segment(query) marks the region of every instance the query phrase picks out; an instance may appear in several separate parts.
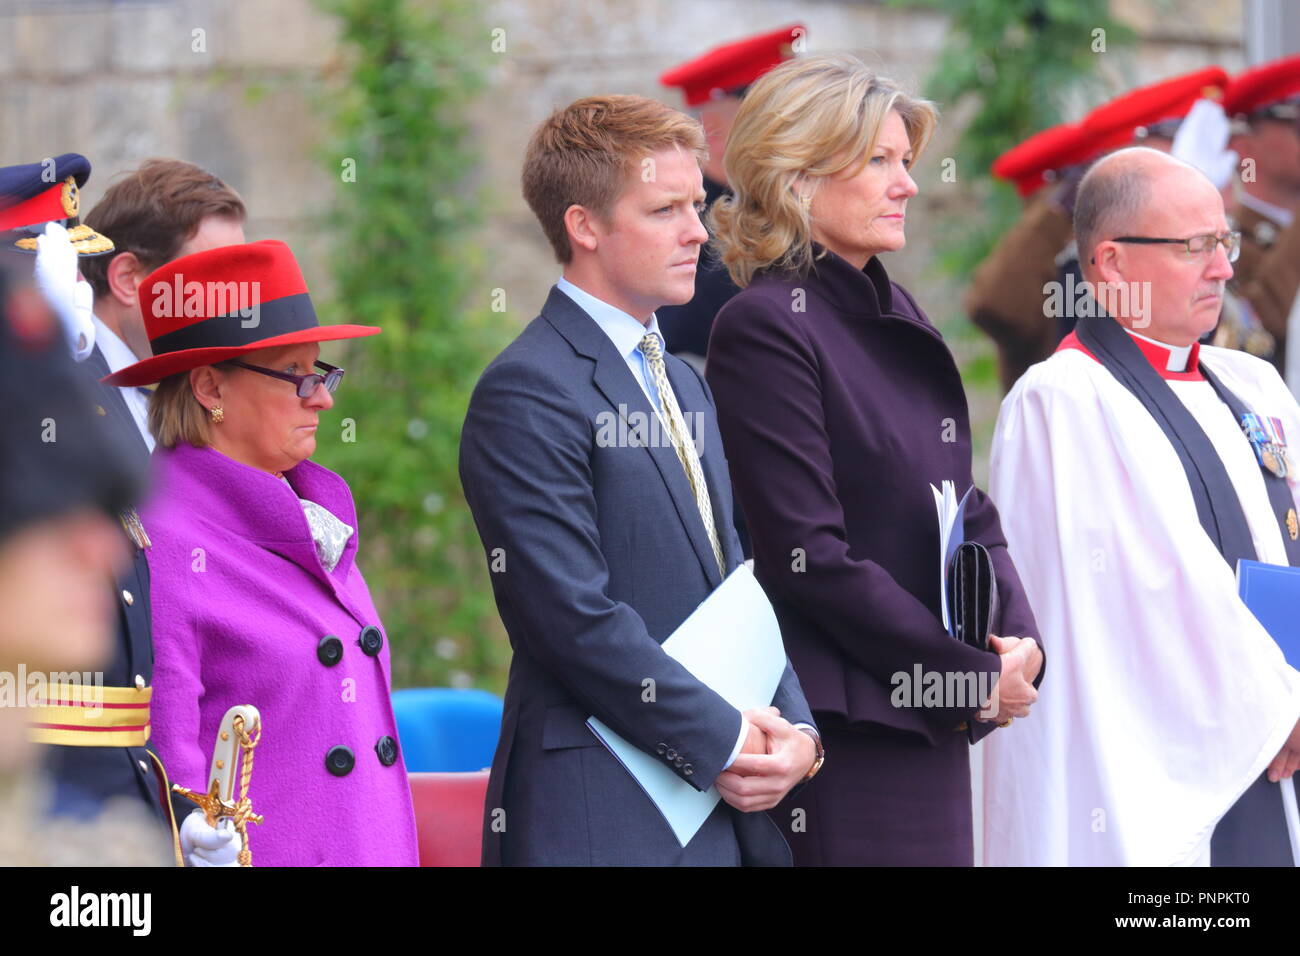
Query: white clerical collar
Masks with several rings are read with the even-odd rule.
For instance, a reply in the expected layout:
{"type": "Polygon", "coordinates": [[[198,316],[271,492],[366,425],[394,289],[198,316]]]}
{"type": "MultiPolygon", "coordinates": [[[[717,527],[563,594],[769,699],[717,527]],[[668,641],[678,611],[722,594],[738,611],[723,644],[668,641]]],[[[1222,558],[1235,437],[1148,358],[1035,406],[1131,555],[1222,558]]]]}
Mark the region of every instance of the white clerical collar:
{"type": "Polygon", "coordinates": [[[1289,227],[1292,223],[1294,218],[1294,213],[1291,209],[1271,203],[1254,196],[1241,188],[1238,198],[1241,204],[1264,216],[1284,229],[1289,227]]]}
{"type": "MultiPolygon", "coordinates": [[[[1135,338],[1154,346],[1168,354],[1165,360],[1165,371],[1174,372],[1184,372],[1188,370],[1189,359],[1195,344],[1184,347],[1173,346],[1141,335],[1125,326],[1126,331],[1135,338]]],[[[1148,349],[1143,351],[1150,357],[1152,350],[1148,349]]]]}
{"type": "Polygon", "coordinates": [[[120,337],[96,316],[92,314],[91,318],[95,328],[95,342],[103,355],[111,373],[115,373],[128,366],[140,361],[120,337]]]}
{"type": "Polygon", "coordinates": [[[620,355],[626,357],[637,351],[640,343],[647,333],[654,333],[659,336],[663,349],[667,352],[667,345],[657,323],[657,317],[652,313],[648,324],[644,324],[628,313],[595,297],[561,277],[555,285],[570,298],[597,323],[615,345],[620,355]]]}

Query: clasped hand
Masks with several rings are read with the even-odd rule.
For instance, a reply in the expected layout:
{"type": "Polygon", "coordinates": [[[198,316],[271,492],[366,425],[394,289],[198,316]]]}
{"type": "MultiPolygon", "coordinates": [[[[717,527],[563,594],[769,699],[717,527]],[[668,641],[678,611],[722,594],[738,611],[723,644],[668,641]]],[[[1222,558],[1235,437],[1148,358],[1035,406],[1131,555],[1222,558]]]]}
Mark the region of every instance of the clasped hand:
{"type": "Polygon", "coordinates": [[[717,777],[715,784],[723,800],[729,805],[744,812],[767,810],[777,805],[786,793],[808,773],[816,757],[816,747],[810,735],[796,728],[781,716],[777,708],[771,706],[742,712],[749,733],[735,761],[717,777]]]}
{"type": "Polygon", "coordinates": [[[1037,692],[1033,685],[1043,663],[1042,652],[1033,638],[1023,638],[990,636],[990,646],[1001,657],[1001,672],[991,697],[977,715],[976,719],[1001,723],[1015,717],[1028,717],[1031,705],[1037,700],[1037,692]]]}

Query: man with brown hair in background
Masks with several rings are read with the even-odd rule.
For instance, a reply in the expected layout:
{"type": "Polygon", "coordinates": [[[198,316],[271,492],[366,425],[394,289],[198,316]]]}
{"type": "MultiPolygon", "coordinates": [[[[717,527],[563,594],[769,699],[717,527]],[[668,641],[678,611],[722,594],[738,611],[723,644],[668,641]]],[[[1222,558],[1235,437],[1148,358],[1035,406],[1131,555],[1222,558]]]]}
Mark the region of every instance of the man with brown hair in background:
{"type": "MultiPolygon", "coordinates": [[[[148,159],[136,170],[120,174],[85,219],[87,225],[114,240],[115,253],[82,262],[82,273],[94,291],[95,350],[85,363],[98,379],[152,355],[137,296],[137,287],[151,271],[176,258],[215,247],[243,243],[246,208],[240,196],[216,176],[191,163],[173,159],[148,159]]],[[[147,426],[147,390],[103,387],[102,407],[129,414],[120,421],[132,420],[147,453],[154,447],[147,426]]]]}

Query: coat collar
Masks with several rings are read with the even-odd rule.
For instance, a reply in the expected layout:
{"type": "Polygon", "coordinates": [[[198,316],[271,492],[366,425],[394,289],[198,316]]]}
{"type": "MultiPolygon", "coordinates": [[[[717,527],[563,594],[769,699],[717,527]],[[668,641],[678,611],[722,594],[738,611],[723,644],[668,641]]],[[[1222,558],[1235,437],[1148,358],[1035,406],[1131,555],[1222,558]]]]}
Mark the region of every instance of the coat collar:
{"type": "Polygon", "coordinates": [[[359,532],[353,534],[333,572],[327,572],[319,561],[311,532],[298,498],[315,501],[351,527],[357,528],[356,511],[350,491],[341,476],[307,459],[284,474],[293,490],[272,475],[239,462],[211,448],[196,448],[184,442],[171,449],[157,448],[155,455],[159,485],[171,500],[184,503],[185,513],[201,516],[201,520],[296,563],[330,587],[347,580],[358,546],[359,532]]]}
{"type": "MultiPolygon", "coordinates": [[[[623,420],[638,412],[645,423],[657,416],[610,337],[572,299],[553,286],[541,314],[578,353],[595,361],[592,382],[623,420]]],[[[681,461],[665,437],[664,444],[648,443],[645,447],[659,471],[704,571],[713,588],[723,581],[681,461]]],[[[668,378],[684,414],[708,410],[692,407],[685,397],[685,377],[695,374],[682,362],[666,354],[665,361],[668,378]]],[[[715,511],[715,523],[719,523],[716,505],[720,476],[710,455],[701,455],[701,461],[715,511]]],[[[726,551],[728,539],[724,526],[719,535],[728,569],[737,560],[726,551]]],[[[731,515],[722,515],[722,522],[731,522],[731,515]]]]}
{"type": "Polygon", "coordinates": [[[860,271],[837,254],[814,242],[812,246],[814,258],[811,273],[819,281],[822,293],[839,312],[851,314],[887,315],[894,311],[893,292],[891,282],[879,257],[873,256],[860,271]]]}

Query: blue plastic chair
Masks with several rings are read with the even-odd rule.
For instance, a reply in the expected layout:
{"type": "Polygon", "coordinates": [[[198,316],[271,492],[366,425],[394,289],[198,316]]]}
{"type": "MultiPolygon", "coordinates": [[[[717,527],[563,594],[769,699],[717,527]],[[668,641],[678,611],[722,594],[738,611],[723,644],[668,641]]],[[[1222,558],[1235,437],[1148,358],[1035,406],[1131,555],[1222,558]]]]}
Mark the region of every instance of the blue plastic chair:
{"type": "Polygon", "coordinates": [[[408,772],[469,772],[481,770],[491,765],[501,726],[503,704],[500,698],[485,690],[446,688],[408,688],[392,692],[392,704],[397,723],[401,750],[408,772]]]}

